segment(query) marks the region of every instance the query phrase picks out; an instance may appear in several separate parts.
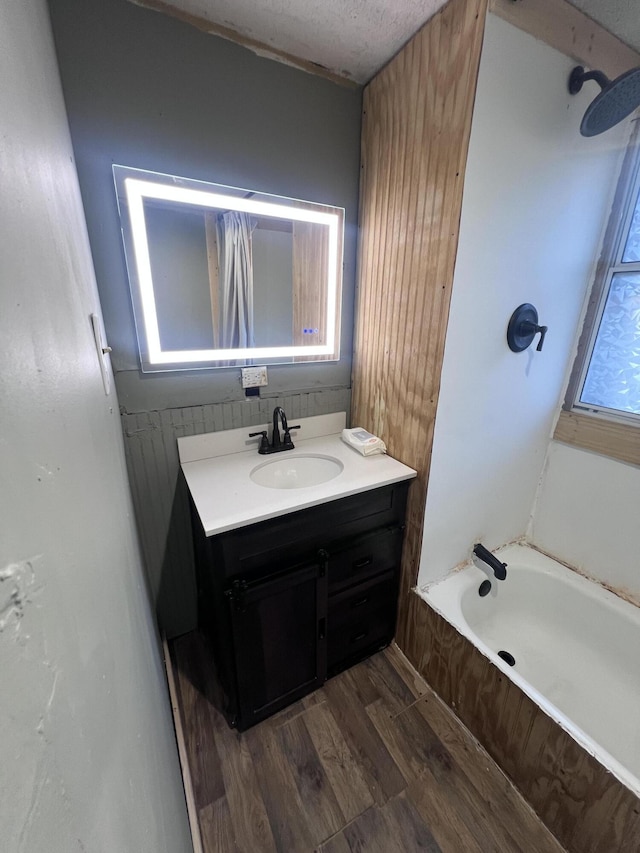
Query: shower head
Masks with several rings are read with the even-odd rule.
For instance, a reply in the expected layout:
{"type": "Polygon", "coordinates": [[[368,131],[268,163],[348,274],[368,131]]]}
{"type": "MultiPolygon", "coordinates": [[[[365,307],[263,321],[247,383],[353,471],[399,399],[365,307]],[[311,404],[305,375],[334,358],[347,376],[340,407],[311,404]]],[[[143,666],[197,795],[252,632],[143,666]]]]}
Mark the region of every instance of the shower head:
{"type": "Polygon", "coordinates": [[[586,72],[582,66],[577,66],[572,71],[569,80],[569,93],[576,94],[580,91],[584,82],[594,79],[601,87],[601,91],[587,108],[581,123],[580,131],[582,135],[588,137],[597,135],[611,128],[630,114],[640,106],[640,67],[625,72],[611,82],[601,71],[586,72]]]}

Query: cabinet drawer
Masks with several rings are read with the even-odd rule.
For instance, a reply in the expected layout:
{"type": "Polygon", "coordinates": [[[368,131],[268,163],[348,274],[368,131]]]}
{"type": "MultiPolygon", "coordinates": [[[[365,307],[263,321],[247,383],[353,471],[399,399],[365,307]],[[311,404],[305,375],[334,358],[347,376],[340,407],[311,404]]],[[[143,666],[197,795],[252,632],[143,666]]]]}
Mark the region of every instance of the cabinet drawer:
{"type": "Polygon", "coordinates": [[[393,571],[385,574],[382,579],[363,584],[342,594],[330,598],[327,625],[327,661],[330,674],[334,674],[392,639],[395,629],[397,598],[397,573],[393,571]]]}
{"type": "Polygon", "coordinates": [[[404,519],[408,483],[401,483],[365,492],[271,519],[208,538],[209,564],[221,567],[226,577],[257,577],[270,571],[272,566],[281,566],[312,558],[322,548],[333,552],[332,543],[349,542],[353,544],[371,532],[401,525],[404,519]]]}
{"type": "Polygon", "coordinates": [[[403,528],[397,527],[386,528],[375,533],[361,537],[342,549],[330,550],[329,575],[329,588],[330,594],[396,567],[400,562],[403,528]]]}

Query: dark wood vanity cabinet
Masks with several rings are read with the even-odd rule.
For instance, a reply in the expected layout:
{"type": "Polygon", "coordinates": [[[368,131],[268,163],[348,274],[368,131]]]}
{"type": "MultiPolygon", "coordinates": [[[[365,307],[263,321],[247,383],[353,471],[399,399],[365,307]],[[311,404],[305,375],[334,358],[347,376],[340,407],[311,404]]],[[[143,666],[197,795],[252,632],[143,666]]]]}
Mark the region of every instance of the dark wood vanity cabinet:
{"type": "Polygon", "coordinates": [[[220,705],[230,724],[243,730],[317,688],[328,678],[387,645],[394,636],[407,483],[403,482],[313,507],[207,538],[202,530],[197,514],[193,511],[198,585],[199,629],[209,638],[220,686],[220,705]]]}

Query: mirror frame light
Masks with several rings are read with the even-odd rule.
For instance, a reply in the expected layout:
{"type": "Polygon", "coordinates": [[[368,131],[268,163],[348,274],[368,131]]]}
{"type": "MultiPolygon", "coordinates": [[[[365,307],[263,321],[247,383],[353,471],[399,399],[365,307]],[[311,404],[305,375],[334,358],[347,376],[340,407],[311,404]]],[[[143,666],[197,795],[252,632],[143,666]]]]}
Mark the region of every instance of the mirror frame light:
{"type": "MultiPolygon", "coordinates": [[[[315,356],[325,361],[339,359],[339,319],[342,259],[341,255],[344,209],[330,208],[338,212],[329,212],[324,205],[305,202],[306,207],[289,205],[290,199],[274,196],[280,202],[228,195],[201,188],[218,185],[115,165],[113,169],[129,276],[134,304],[134,313],[143,372],[230,366],[219,362],[246,360],[250,361],[289,358],[312,361],[315,356]],[[326,341],[323,345],[184,350],[163,350],[161,344],[144,210],[144,199],[181,203],[208,209],[222,208],[256,215],[325,225],[329,227],[326,323],[326,341]]],[[[237,188],[219,186],[220,190],[237,188]]],[[[254,193],[264,197],[265,193],[254,193]]]]}

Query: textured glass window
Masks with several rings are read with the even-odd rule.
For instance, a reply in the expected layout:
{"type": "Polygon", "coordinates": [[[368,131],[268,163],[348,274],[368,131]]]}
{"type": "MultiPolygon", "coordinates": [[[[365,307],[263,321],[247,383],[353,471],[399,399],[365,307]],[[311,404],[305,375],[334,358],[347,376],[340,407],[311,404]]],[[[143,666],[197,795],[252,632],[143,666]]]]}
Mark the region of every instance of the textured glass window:
{"type": "Polygon", "coordinates": [[[637,198],[636,203],[623,253],[622,262],[627,263],[640,262],[640,193],[637,198]]]}
{"type": "Polygon", "coordinates": [[[616,193],[616,199],[604,244],[585,325],[583,340],[570,382],[569,406],[576,411],[590,411],[601,416],[624,420],[640,428],[640,143],[636,140],[627,150],[616,193]]]}
{"type": "MultiPolygon", "coordinates": [[[[618,272],[613,274],[606,302],[598,330],[580,400],[585,405],[609,408],[640,415],[640,272],[618,272]]],[[[640,236],[636,236],[636,251],[640,251],[640,236]]],[[[637,208],[633,219],[638,218],[637,208]]]]}

